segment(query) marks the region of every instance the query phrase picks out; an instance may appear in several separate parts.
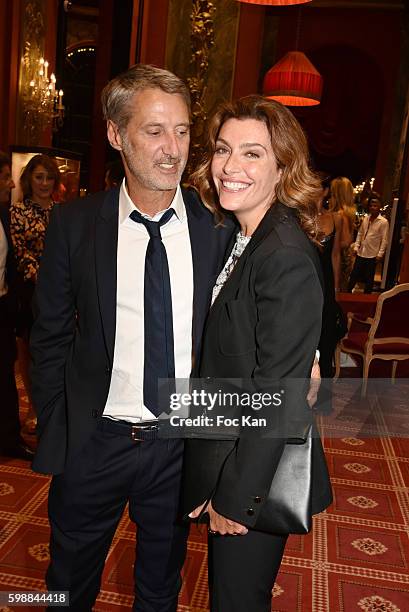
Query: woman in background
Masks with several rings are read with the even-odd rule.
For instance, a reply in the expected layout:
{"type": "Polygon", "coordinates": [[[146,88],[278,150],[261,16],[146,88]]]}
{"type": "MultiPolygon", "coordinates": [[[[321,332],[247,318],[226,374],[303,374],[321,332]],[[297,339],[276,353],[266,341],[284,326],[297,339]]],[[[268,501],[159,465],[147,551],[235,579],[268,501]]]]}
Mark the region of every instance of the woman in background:
{"type": "Polygon", "coordinates": [[[18,357],[20,370],[29,401],[30,406],[25,425],[26,431],[34,434],[35,418],[31,403],[31,395],[29,375],[29,367],[30,359],[28,342],[33,319],[31,304],[39,266],[44,246],[45,235],[49,220],[49,215],[54,203],[52,197],[53,192],[58,190],[60,183],[60,174],[56,162],[46,155],[40,154],[32,157],[22,172],[20,179],[20,185],[23,196],[22,201],[13,204],[10,209],[11,221],[10,227],[18,269],[22,279],[22,284],[20,292],[20,308],[18,331],[18,357]]]}
{"type": "MultiPolygon", "coordinates": [[[[250,381],[252,387],[262,389],[273,381],[293,379],[308,380],[320,334],[322,301],[319,258],[315,247],[317,231],[317,201],[320,191],[319,179],[308,169],[306,139],[299,124],[289,110],[277,102],[257,96],[250,96],[220,106],[209,123],[208,142],[204,159],[192,179],[203,201],[221,221],[225,210],[234,214],[241,228],[230,244],[226,263],[215,284],[212,304],[205,328],[201,358],[195,373],[208,384],[214,379],[237,379],[250,381]]],[[[271,594],[288,535],[260,529],[259,519],[286,442],[274,428],[273,435],[248,436],[242,429],[237,440],[186,440],[183,507],[193,519],[207,511],[209,516],[209,563],[212,612],[270,612],[271,594]]],[[[331,490],[322,446],[318,434],[313,438],[312,513],[320,512],[331,503],[331,490]]],[[[311,415],[305,396],[299,394],[296,402],[286,402],[286,409],[292,415],[311,415]]],[[[278,409],[270,405],[267,412],[271,420],[278,417],[278,409]]]]}
{"type": "Polygon", "coordinates": [[[331,181],[330,188],[329,211],[339,216],[342,222],[342,228],[340,241],[341,251],[341,258],[340,281],[339,287],[341,291],[346,291],[353,262],[351,250],[351,246],[354,240],[354,234],[356,219],[356,207],[354,199],[354,191],[351,181],[345,177],[337,177],[331,181]]]}
{"type": "Polygon", "coordinates": [[[336,294],[339,290],[340,284],[341,250],[341,244],[343,228],[343,220],[341,216],[324,208],[323,203],[329,192],[329,184],[324,180],[322,184],[322,192],[318,202],[318,226],[321,233],[320,238],[321,249],[320,253],[324,279],[324,300],[321,335],[318,347],[320,354],[320,369],[322,378],[333,378],[333,359],[338,340],[337,327],[337,318],[339,311],[336,301],[336,294]]]}

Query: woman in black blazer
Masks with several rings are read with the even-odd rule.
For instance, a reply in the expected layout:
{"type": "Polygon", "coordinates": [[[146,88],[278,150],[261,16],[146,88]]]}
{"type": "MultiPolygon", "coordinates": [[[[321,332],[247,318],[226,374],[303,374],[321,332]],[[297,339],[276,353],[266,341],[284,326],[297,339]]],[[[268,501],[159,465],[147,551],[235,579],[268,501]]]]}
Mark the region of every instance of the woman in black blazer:
{"type": "MultiPolygon", "coordinates": [[[[207,153],[202,164],[193,176],[193,182],[205,203],[221,222],[224,210],[233,212],[241,228],[227,252],[227,260],[213,290],[213,301],[206,325],[201,358],[195,373],[210,384],[214,378],[251,379],[256,387],[264,388],[266,381],[291,378],[308,379],[320,335],[322,303],[321,273],[316,246],[316,204],[320,191],[320,181],[308,169],[306,139],[298,123],[290,111],[278,103],[255,95],[219,107],[209,124],[207,153]]],[[[193,439],[186,442],[183,508],[193,519],[207,512],[209,519],[209,554],[212,612],[268,612],[271,608],[271,592],[281,561],[287,537],[257,530],[257,521],[284,447],[284,439],[271,436],[258,438],[244,435],[235,440],[193,439]]],[[[313,482],[312,513],[322,512],[331,502],[331,489],[321,442],[317,435],[313,440],[313,482]]],[[[306,413],[309,408],[304,398],[293,409],[306,413]]]]}

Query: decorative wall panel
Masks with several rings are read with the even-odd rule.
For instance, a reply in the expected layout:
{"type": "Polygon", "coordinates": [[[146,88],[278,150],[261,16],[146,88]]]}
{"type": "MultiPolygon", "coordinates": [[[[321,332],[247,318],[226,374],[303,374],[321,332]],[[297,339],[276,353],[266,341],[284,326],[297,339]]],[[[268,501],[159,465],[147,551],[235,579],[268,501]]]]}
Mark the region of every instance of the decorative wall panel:
{"type": "Polygon", "coordinates": [[[206,118],[220,101],[231,98],[234,73],[236,42],[240,5],[230,0],[220,0],[212,2],[205,0],[171,0],[169,4],[169,12],[167,40],[166,67],[188,82],[192,97],[193,124],[192,131],[192,165],[199,151],[206,118]]]}

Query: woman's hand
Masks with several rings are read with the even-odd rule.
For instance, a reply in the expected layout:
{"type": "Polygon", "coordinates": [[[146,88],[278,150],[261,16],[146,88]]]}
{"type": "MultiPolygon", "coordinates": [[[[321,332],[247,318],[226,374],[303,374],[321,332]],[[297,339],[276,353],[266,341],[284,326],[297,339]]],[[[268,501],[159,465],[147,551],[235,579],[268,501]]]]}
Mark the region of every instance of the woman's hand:
{"type": "Polygon", "coordinates": [[[321,375],[319,363],[319,359],[315,356],[313,366],[311,372],[310,384],[309,391],[306,398],[310,408],[313,408],[318,398],[318,394],[321,383],[321,375]]]}
{"type": "MultiPolygon", "coordinates": [[[[206,511],[208,512],[210,520],[209,525],[209,532],[213,534],[228,535],[244,535],[248,533],[248,530],[245,526],[238,523],[221,515],[213,509],[211,502],[209,502],[206,511]]],[[[202,511],[205,504],[202,504],[189,514],[189,518],[197,518],[202,511]]]]}

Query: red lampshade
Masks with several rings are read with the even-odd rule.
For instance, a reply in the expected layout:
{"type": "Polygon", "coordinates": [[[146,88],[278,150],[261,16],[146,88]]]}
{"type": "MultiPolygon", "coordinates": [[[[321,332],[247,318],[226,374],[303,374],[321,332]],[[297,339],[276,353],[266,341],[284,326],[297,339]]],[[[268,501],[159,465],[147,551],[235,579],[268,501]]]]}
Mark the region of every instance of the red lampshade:
{"type": "Polygon", "coordinates": [[[320,104],[323,82],[321,76],[303,52],[293,51],[288,53],[271,68],[265,75],[263,85],[263,96],[276,100],[287,106],[310,106],[320,104]]]}
{"type": "Polygon", "coordinates": [[[306,3],[312,0],[238,0],[239,2],[262,5],[269,6],[267,5],[274,6],[280,6],[293,5],[306,3]]]}

